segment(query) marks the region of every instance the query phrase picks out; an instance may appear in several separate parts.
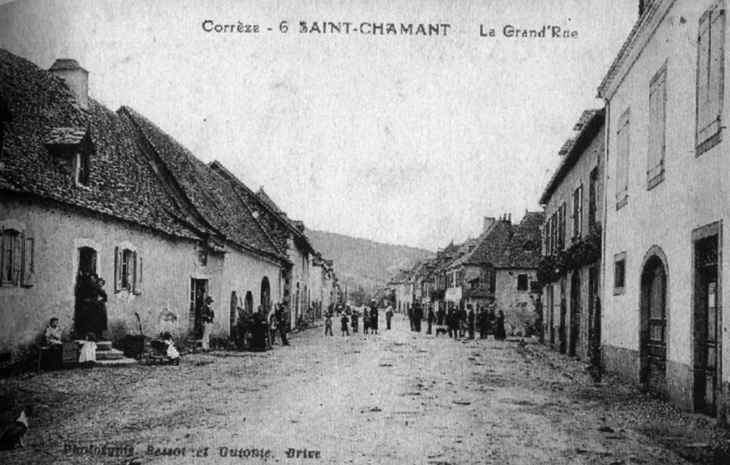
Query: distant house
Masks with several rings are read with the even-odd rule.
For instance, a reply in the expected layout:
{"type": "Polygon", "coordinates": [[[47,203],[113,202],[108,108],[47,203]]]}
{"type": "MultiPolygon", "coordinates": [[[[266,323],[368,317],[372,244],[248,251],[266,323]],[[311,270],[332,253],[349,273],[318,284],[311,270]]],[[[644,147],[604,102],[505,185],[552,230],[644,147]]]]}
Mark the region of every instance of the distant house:
{"type": "Polygon", "coordinates": [[[495,310],[504,312],[506,321],[513,330],[523,334],[531,332],[539,299],[540,290],[537,284],[537,268],[541,256],[540,251],[541,245],[540,228],[544,219],[543,212],[526,212],[520,223],[515,226],[507,215],[493,223],[480,239],[479,244],[460,262],[465,276],[464,281],[467,285],[463,292],[463,298],[475,305],[487,305],[495,310]]]}
{"type": "MultiPolygon", "coordinates": [[[[293,271],[305,288],[300,301],[310,303],[308,257],[314,252],[295,225],[272,228],[269,223],[285,224],[281,212],[262,207],[265,201],[254,195],[256,202],[243,195],[243,185],[219,165],[207,166],[148,119],[126,106],[113,113],[88,96],[88,73],[73,60],[58,60],[48,72],[20,58],[0,49],[0,250],[0,353],[12,361],[22,355],[24,347],[37,340],[51,316],[58,316],[67,336],[84,337],[88,331],[112,340],[128,333],[154,335],[166,329],[180,336],[197,338],[201,330],[200,312],[204,296],[215,297],[214,336],[228,337],[241,309],[250,311],[285,300],[293,271]],[[89,318],[91,301],[99,294],[93,280],[97,275],[106,281],[108,323],[89,318]]],[[[331,266],[326,274],[334,290],[338,286],[331,266]]]]}
{"type": "Polygon", "coordinates": [[[730,164],[727,128],[728,114],[727,56],[728,44],[726,0],[657,0],[643,3],[640,17],[600,86],[599,93],[606,103],[607,151],[606,173],[605,269],[603,292],[603,360],[606,368],[669,398],[675,405],[712,416],[725,423],[730,419],[730,346],[728,335],[730,288],[726,275],[729,254],[724,252],[724,227],[730,219],[730,196],[727,179],[730,164]]]}
{"type": "Polygon", "coordinates": [[[541,279],[544,285],[543,300],[543,332],[546,342],[562,352],[588,359],[589,339],[600,337],[600,315],[596,314],[600,285],[601,223],[603,215],[604,135],[604,109],[584,111],[575,127],[576,136],[566,142],[560,152],[561,161],[539,200],[545,209],[546,220],[543,226],[543,254],[541,279]]]}

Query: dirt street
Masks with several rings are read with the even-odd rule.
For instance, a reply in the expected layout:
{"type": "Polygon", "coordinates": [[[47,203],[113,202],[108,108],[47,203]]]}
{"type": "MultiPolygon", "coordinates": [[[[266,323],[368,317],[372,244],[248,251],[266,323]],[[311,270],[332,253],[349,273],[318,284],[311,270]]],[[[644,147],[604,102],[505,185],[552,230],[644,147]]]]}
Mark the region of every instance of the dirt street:
{"type": "Polygon", "coordinates": [[[35,407],[25,448],[0,453],[1,464],[197,464],[278,463],[385,464],[582,463],[621,464],[644,463],[727,463],[728,435],[705,418],[683,413],[610,378],[597,387],[585,373],[582,364],[533,343],[451,340],[446,337],[412,333],[405,318],[396,316],[393,331],[381,330],[379,335],[341,337],[336,323],[334,337],[324,337],[320,328],[292,336],[292,347],[278,347],[267,353],[216,352],[184,356],[180,366],[82,369],[46,373],[24,380],[0,380],[0,402],[6,422],[9,408],[30,403],[35,407]]]}

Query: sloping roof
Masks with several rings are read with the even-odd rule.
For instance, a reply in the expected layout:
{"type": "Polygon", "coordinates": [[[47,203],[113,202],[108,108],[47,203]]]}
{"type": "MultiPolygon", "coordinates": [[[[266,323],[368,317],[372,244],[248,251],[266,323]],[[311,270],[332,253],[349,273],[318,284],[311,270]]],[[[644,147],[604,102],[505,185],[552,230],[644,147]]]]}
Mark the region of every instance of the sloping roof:
{"type": "Polygon", "coordinates": [[[270,196],[264,191],[263,187],[260,187],[259,191],[256,193],[256,197],[278,215],[281,220],[290,227],[299,241],[308,249],[313,253],[315,249],[304,232],[305,228],[303,222],[290,219],[286,213],[280,209],[270,196]]]}
{"type": "Polygon", "coordinates": [[[251,249],[281,259],[282,255],[253,216],[248,207],[221,175],[194,156],[191,152],[153,123],[129,107],[122,107],[118,112],[129,120],[155,152],[158,162],[163,164],[175,180],[185,198],[208,225],[231,241],[246,249],[251,249]]]}
{"type": "Polygon", "coordinates": [[[4,102],[13,121],[5,123],[4,149],[2,159],[3,167],[0,171],[0,189],[38,197],[89,210],[134,223],[176,236],[194,238],[197,234],[177,216],[175,207],[131,137],[129,128],[121,118],[91,98],[88,111],[81,111],[64,81],[31,63],[4,50],[0,50],[0,100],[4,102]],[[49,141],[75,144],[82,132],[91,140],[89,186],[78,186],[73,176],[48,150],[45,144],[49,141]]]}
{"type": "Polygon", "coordinates": [[[540,229],[544,221],[544,212],[527,212],[518,226],[507,220],[497,221],[486,233],[479,244],[462,263],[466,265],[483,265],[490,264],[497,268],[535,268],[541,256],[541,236],[540,229]]]}
{"type": "Polygon", "coordinates": [[[601,129],[603,128],[605,117],[605,109],[593,109],[584,111],[574,129],[578,131],[577,135],[573,138],[568,139],[559,152],[562,157],[556,170],[553,174],[544,191],[540,198],[540,204],[545,205],[549,202],[550,198],[565,177],[576,164],[592,141],[597,137],[602,137],[601,129]]]}
{"type": "Polygon", "coordinates": [[[498,268],[536,268],[541,257],[541,235],[540,228],[544,221],[544,212],[527,212],[518,226],[512,226],[512,233],[510,241],[499,258],[494,262],[494,266],[498,268]]]}
{"type": "Polygon", "coordinates": [[[501,257],[511,238],[512,232],[512,226],[510,222],[506,220],[499,220],[492,226],[475,249],[464,262],[465,265],[477,265],[494,264],[498,262],[501,257]]]}

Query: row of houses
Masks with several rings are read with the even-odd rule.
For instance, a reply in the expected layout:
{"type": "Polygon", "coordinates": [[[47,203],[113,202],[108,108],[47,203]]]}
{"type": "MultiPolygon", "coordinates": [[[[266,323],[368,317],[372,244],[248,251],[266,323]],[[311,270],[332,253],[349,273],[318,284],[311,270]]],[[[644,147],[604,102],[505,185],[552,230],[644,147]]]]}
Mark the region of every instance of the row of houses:
{"type": "Polygon", "coordinates": [[[517,228],[507,218],[487,222],[481,237],[441,249],[436,257],[401,272],[390,283],[399,309],[404,312],[414,303],[444,302],[458,305],[492,303],[509,315],[527,300],[538,301],[540,337],[556,350],[590,362],[660,395],[681,408],[714,417],[725,425],[730,419],[730,314],[722,304],[730,299],[730,273],[724,273],[730,254],[723,254],[725,221],[730,221],[730,186],[724,179],[730,171],[730,149],[725,132],[728,115],[725,63],[729,41],[725,0],[640,0],[638,20],[597,90],[604,107],[585,111],[576,123],[573,136],[559,149],[559,162],[539,201],[545,212],[527,215],[517,228]]]}
{"type": "Polygon", "coordinates": [[[199,337],[201,329],[200,311],[207,296],[215,298],[213,336],[229,337],[242,311],[271,310],[274,304],[283,304],[291,328],[300,317],[311,317],[339,299],[339,288],[332,261],[324,259],[307,239],[302,222],[291,220],[263,190],[253,191],[217,161],[205,164],[162,129],[131,108],[121,107],[115,113],[88,96],[89,73],[74,60],[57,60],[48,71],[6,51],[0,50],[0,310],[0,351],[3,363],[15,361],[55,315],[68,335],[83,326],[84,300],[99,293],[95,279],[103,278],[108,320],[97,336],[113,339],[142,331],[150,336],[168,330],[179,336],[199,337]]]}
{"type": "Polygon", "coordinates": [[[485,218],[482,233],[476,238],[469,239],[460,245],[452,243],[437,252],[436,256],[416,263],[411,269],[402,270],[388,282],[399,312],[407,312],[415,302],[427,309],[430,305],[435,310],[453,308],[463,309],[469,306],[505,312],[507,322],[511,329],[521,334],[528,334],[532,332],[541,290],[537,278],[537,268],[541,257],[540,240],[540,230],[544,216],[542,212],[526,212],[520,223],[512,224],[511,216],[505,215],[497,219],[490,217],[485,218]]]}
{"type": "Polygon", "coordinates": [[[597,90],[605,108],[585,112],[576,126],[576,135],[561,149],[559,166],[540,198],[547,214],[542,237],[544,258],[541,263],[544,306],[543,325],[546,342],[558,350],[586,359],[593,347],[600,347],[601,367],[661,395],[679,407],[716,418],[721,425],[730,421],[730,314],[723,305],[730,287],[724,269],[728,254],[723,254],[724,223],[730,220],[730,191],[724,177],[730,170],[729,148],[725,132],[728,116],[725,64],[728,37],[725,0],[656,0],[639,2],[639,19],[597,90]]]}

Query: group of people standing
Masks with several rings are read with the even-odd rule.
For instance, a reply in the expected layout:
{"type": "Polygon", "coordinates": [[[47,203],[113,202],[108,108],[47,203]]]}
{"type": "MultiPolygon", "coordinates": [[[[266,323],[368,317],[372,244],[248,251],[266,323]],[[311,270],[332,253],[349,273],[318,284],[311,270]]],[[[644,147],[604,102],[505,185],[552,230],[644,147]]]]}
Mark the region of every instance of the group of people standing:
{"type": "Polygon", "coordinates": [[[101,278],[95,273],[89,273],[81,271],[78,275],[75,292],[74,338],[82,340],[89,338],[103,338],[103,334],[108,328],[108,322],[106,305],[108,298],[106,291],[103,288],[105,284],[105,280],[101,278]]]}
{"type": "MultiPolygon", "coordinates": [[[[363,329],[363,334],[378,334],[380,309],[375,300],[373,300],[370,306],[365,306],[361,312],[352,309],[349,307],[336,306],[335,311],[340,320],[342,336],[350,336],[350,326],[353,334],[359,333],[359,320],[362,315],[363,329]]],[[[334,315],[329,311],[325,316],[325,335],[333,336],[332,327],[332,319],[334,315]]],[[[386,329],[390,330],[393,313],[393,309],[390,305],[385,309],[386,323],[386,329]]]]}
{"type": "MultiPolygon", "coordinates": [[[[489,332],[493,332],[495,339],[500,340],[506,339],[505,318],[504,312],[500,309],[496,314],[484,307],[478,307],[475,313],[473,305],[467,303],[466,307],[458,308],[451,307],[447,310],[442,307],[436,312],[431,304],[426,317],[427,327],[426,334],[433,334],[433,325],[443,327],[450,337],[475,339],[475,331],[479,329],[479,339],[486,339],[489,332]]],[[[421,332],[421,323],[424,318],[423,309],[420,303],[416,302],[407,310],[412,332],[421,332]]]]}

